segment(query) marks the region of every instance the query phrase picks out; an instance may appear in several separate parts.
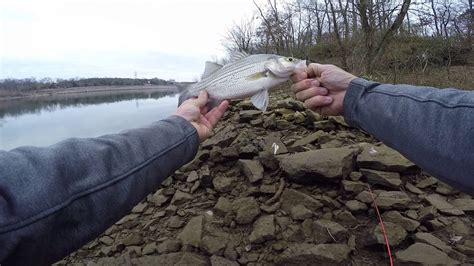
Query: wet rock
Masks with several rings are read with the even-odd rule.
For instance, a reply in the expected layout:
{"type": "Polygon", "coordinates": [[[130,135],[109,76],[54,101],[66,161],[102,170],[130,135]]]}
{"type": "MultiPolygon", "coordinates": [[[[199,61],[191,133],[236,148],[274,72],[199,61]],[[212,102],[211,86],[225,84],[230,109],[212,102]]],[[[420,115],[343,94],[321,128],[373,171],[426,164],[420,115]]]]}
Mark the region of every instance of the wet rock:
{"type": "MultiPolygon", "coordinates": [[[[400,244],[407,237],[407,233],[405,229],[400,225],[388,222],[384,222],[384,226],[390,246],[394,247],[400,244]]],[[[369,228],[369,232],[367,236],[365,245],[380,244],[385,246],[385,239],[380,224],[377,224],[369,228]]]]}
{"type": "Polygon", "coordinates": [[[176,252],[178,253],[173,253],[155,256],[145,256],[137,258],[131,260],[132,264],[130,265],[186,265],[201,266],[205,266],[209,265],[209,258],[205,257],[205,256],[194,253],[188,252],[176,252]]]}
{"type": "Polygon", "coordinates": [[[349,175],[353,168],[353,162],[354,150],[349,147],[344,147],[340,148],[335,148],[315,150],[282,156],[280,158],[280,167],[285,172],[289,179],[305,183],[309,183],[317,181],[321,178],[337,181],[349,175]]]}
{"type": "Polygon", "coordinates": [[[133,246],[140,245],[143,241],[143,240],[142,236],[138,233],[133,233],[127,236],[127,237],[123,239],[122,244],[126,246],[133,246]]]}
{"type": "Polygon", "coordinates": [[[248,179],[250,183],[255,183],[263,179],[263,175],[264,171],[263,167],[259,161],[255,160],[239,160],[239,164],[240,168],[243,173],[248,179]]]}
{"type": "Polygon", "coordinates": [[[400,262],[405,263],[413,264],[414,263],[428,265],[448,265],[459,264],[459,262],[452,259],[445,253],[434,247],[430,245],[422,243],[415,243],[404,250],[396,252],[396,257],[400,262]]]}
{"type": "Polygon", "coordinates": [[[294,147],[304,146],[308,144],[310,144],[317,141],[318,140],[323,136],[327,136],[329,134],[321,130],[317,131],[317,132],[307,135],[304,137],[295,141],[291,146],[294,147]]]}
{"type": "Polygon", "coordinates": [[[172,239],[168,240],[167,240],[162,243],[158,245],[157,245],[156,249],[159,254],[166,254],[180,251],[182,245],[180,240],[172,239]]]}
{"type": "Polygon", "coordinates": [[[376,198],[376,202],[379,208],[388,209],[392,208],[403,209],[407,208],[407,204],[411,202],[411,198],[405,192],[399,191],[383,191],[379,193],[379,194],[376,198]]]}
{"type": "Polygon", "coordinates": [[[156,252],[156,249],[157,247],[155,242],[151,242],[153,243],[150,243],[144,246],[142,251],[142,255],[148,255],[152,254],[156,252]]]}
{"type": "Polygon", "coordinates": [[[433,246],[439,249],[444,252],[448,253],[449,254],[452,250],[452,248],[448,246],[441,240],[433,235],[429,233],[428,233],[418,232],[420,233],[416,233],[413,237],[413,239],[417,242],[425,243],[433,246]]]}
{"type": "Polygon", "coordinates": [[[232,209],[233,211],[236,215],[235,219],[236,223],[241,224],[248,224],[253,222],[256,217],[260,214],[260,209],[258,204],[254,197],[245,197],[244,198],[240,198],[236,200],[232,203],[232,209]]]}
{"type": "Polygon", "coordinates": [[[419,181],[416,185],[416,187],[423,189],[434,185],[438,183],[438,180],[435,178],[430,176],[430,177],[425,178],[419,181]]]}
{"type": "Polygon", "coordinates": [[[266,216],[262,216],[258,219],[257,219],[253,225],[253,230],[250,235],[248,240],[252,243],[262,243],[268,240],[274,239],[275,237],[275,232],[276,230],[274,222],[274,216],[272,215],[268,215],[266,216]]]}
{"type": "Polygon", "coordinates": [[[356,182],[347,180],[343,180],[341,183],[342,183],[344,190],[348,192],[359,193],[367,189],[368,188],[367,184],[360,182],[356,182]]]}
{"type": "Polygon", "coordinates": [[[306,194],[296,190],[287,188],[283,192],[281,196],[280,203],[281,201],[281,209],[288,213],[291,213],[291,208],[296,205],[301,204],[305,206],[307,208],[312,211],[314,211],[322,207],[323,205],[321,202],[306,194]]]}
{"type": "Polygon", "coordinates": [[[320,244],[336,241],[334,242],[343,242],[347,239],[349,235],[347,229],[338,223],[329,220],[323,219],[319,219],[321,220],[314,221],[312,225],[312,237],[314,242],[320,244]]]}
{"type": "Polygon", "coordinates": [[[468,199],[458,198],[460,199],[451,200],[453,201],[449,202],[457,208],[465,212],[474,212],[474,199],[468,199]]]}
{"type": "Polygon", "coordinates": [[[424,193],[424,192],[412,184],[408,182],[405,184],[405,188],[409,191],[415,194],[421,195],[426,193],[424,193]]]}
{"type": "Polygon", "coordinates": [[[366,204],[357,200],[350,200],[346,202],[345,205],[351,212],[356,213],[366,211],[368,208],[366,204]]]}
{"type": "Polygon", "coordinates": [[[464,213],[463,211],[453,206],[452,204],[448,203],[444,197],[437,194],[434,194],[427,196],[424,200],[435,207],[440,213],[448,215],[463,215],[464,213]]]}
{"type": "Polygon", "coordinates": [[[358,155],[357,159],[357,163],[360,168],[365,168],[384,171],[393,172],[403,172],[412,171],[416,169],[415,165],[396,151],[384,145],[380,146],[377,146],[365,143],[361,145],[362,149],[363,149],[362,153],[358,155]]]}
{"type": "Polygon", "coordinates": [[[234,188],[234,184],[236,181],[236,179],[232,177],[222,176],[224,175],[219,175],[215,177],[212,182],[215,189],[220,192],[223,193],[229,192],[230,191],[234,188]]]}
{"type": "Polygon", "coordinates": [[[210,257],[210,260],[211,266],[239,266],[239,263],[230,260],[220,256],[218,256],[214,255],[210,257]]]}
{"type": "Polygon", "coordinates": [[[204,236],[201,242],[200,247],[209,254],[212,255],[222,255],[223,252],[226,246],[225,242],[218,238],[210,236],[204,236]]]}
{"type": "Polygon", "coordinates": [[[184,203],[192,200],[193,198],[194,200],[194,196],[188,193],[187,193],[177,190],[174,195],[171,201],[171,204],[176,205],[180,205],[184,203]]]}
{"type": "Polygon", "coordinates": [[[293,219],[298,220],[304,220],[308,218],[312,217],[312,213],[311,210],[310,210],[303,205],[302,204],[298,204],[298,205],[293,206],[290,211],[290,214],[293,219]]]}
{"type": "Polygon", "coordinates": [[[219,197],[219,198],[216,204],[213,209],[213,212],[217,215],[223,217],[229,212],[230,212],[232,205],[231,206],[231,201],[224,197],[219,197]]]}
{"type": "Polygon", "coordinates": [[[398,189],[401,184],[400,174],[395,172],[387,172],[375,170],[367,169],[361,169],[359,170],[367,179],[368,183],[372,184],[373,185],[381,185],[386,187],[398,189]]]}
{"type": "Polygon", "coordinates": [[[201,216],[196,216],[198,217],[193,217],[186,225],[182,231],[178,234],[177,239],[181,240],[182,244],[185,245],[189,245],[198,248],[201,240],[203,228],[203,217],[201,216]]]}
{"type": "Polygon", "coordinates": [[[191,171],[186,180],[186,182],[191,183],[192,183],[199,179],[199,176],[197,172],[195,171],[191,171]]]}
{"type": "Polygon", "coordinates": [[[327,264],[332,264],[341,263],[347,260],[350,252],[350,248],[346,245],[342,244],[321,244],[317,245],[304,243],[290,243],[285,251],[284,251],[277,257],[275,262],[279,265],[304,265],[327,264]]]}
{"type": "Polygon", "coordinates": [[[416,230],[420,225],[421,224],[417,221],[413,220],[403,216],[400,212],[396,211],[390,211],[383,213],[382,217],[384,221],[394,223],[392,224],[397,224],[401,226],[406,230],[410,232],[412,232],[416,230]]]}

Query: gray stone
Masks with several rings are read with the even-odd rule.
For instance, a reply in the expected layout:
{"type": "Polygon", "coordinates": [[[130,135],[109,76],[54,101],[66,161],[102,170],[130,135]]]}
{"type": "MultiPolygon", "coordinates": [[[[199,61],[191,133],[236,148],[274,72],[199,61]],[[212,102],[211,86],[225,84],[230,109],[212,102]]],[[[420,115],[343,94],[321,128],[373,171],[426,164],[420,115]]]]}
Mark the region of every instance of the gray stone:
{"type": "Polygon", "coordinates": [[[437,211],[437,209],[433,206],[426,206],[428,207],[424,207],[418,210],[418,219],[420,222],[424,222],[432,219],[438,214],[437,211]]]}
{"type": "Polygon", "coordinates": [[[184,221],[178,216],[173,216],[169,218],[168,223],[168,227],[174,229],[180,228],[184,225],[184,221]]]}
{"type": "Polygon", "coordinates": [[[115,264],[118,265],[186,265],[201,266],[205,266],[209,265],[209,258],[202,255],[196,253],[186,252],[176,252],[178,253],[173,253],[160,255],[156,256],[145,256],[137,258],[132,259],[130,264],[115,264]]]}
{"type": "Polygon", "coordinates": [[[356,171],[352,172],[351,172],[349,176],[352,181],[359,181],[362,177],[362,173],[358,172],[354,172],[356,171]]]}
{"type": "Polygon", "coordinates": [[[219,175],[215,177],[212,182],[215,189],[220,192],[225,193],[230,191],[234,188],[235,178],[219,175]]]}
{"type": "Polygon", "coordinates": [[[458,190],[453,188],[447,184],[443,182],[439,181],[438,180],[438,184],[436,188],[436,192],[440,194],[447,195],[451,195],[459,193],[459,191],[458,190]]]}
{"type": "Polygon", "coordinates": [[[469,255],[474,255],[474,248],[463,245],[458,245],[457,244],[456,249],[464,254],[469,255]]]}
{"type": "MultiPolygon", "coordinates": [[[[388,222],[384,222],[384,226],[390,246],[395,247],[401,243],[407,236],[406,230],[400,225],[388,222]]],[[[373,244],[378,244],[385,245],[385,240],[380,223],[370,228],[367,236],[367,240],[366,244],[370,245],[373,244]]]]}
{"type": "Polygon", "coordinates": [[[184,203],[192,200],[193,198],[194,200],[194,196],[188,193],[187,193],[177,190],[174,195],[171,201],[171,204],[176,205],[180,205],[184,203]]]}
{"type": "Polygon", "coordinates": [[[354,213],[366,211],[368,208],[366,204],[357,200],[350,200],[346,202],[345,205],[350,211],[354,213]]]}
{"type": "Polygon", "coordinates": [[[266,185],[268,184],[262,184],[259,189],[261,193],[270,194],[274,194],[277,190],[277,185],[275,184],[266,185]]]}
{"type": "Polygon", "coordinates": [[[192,183],[200,178],[199,177],[199,176],[197,172],[195,171],[191,171],[193,172],[190,172],[186,180],[186,182],[191,183],[192,183]]]}
{"type": "Polygon", "coordinates": [[[304,240],[304,235],[301,226],[298,224],[291,224],[285,228],[282,233],[282,237],[285,241],[296,242],[303,242],[304,240]]]}
{"type": "Polygon", "coordinates": [[[138,233],[133,233],[129,235],[124,239],[123,239],[122,243],[126,246],[133,246],[140,245],[143,241],[142,236],[138,233]]]}
{"type": "Polygon", "coordinates": [[[321,130],[318,130],[317,132],[307,135],[301,139],[296,140],[293,144],[292,147],[295,147],[304,146],[308,144],[310,144],[320,139],[321,136],[325,136],[329,135],[325,132],[321,130]]]}
{"type": "Polygon", "coordinates": [[[210,257],[210,260],[211,266],[239,266],[239,263],[230,260],[220,256],[214,255],[210,257]]]}
{"type": "Polygon", "coordinates": [[[104,237],[99,238],[99,241],[104,244],[107,245],[112,245],[114,241],[111,237],[107,236],[102,236],[104,237]]]}
{"type": "Polygon", "coordinates": [[[260,210],[259,205],[255,199],[256,198],[250,197],[243,197],[245,198],[240,198],[236,200],[232,203],[232,209],[233,211],[236,215],[235,219],[236,223],[241,224],[247,224],[252,223],[255,219],[260,213],[260,210]]]}
{"type": "Polygon", "coordinates": [[[421,195],[426,193],[424,193],[424,192],[412,184],[408,182],[405,184],[405,188],[409,191],[415,194],[421,195]]]}
{"type": "Polygon", "coordinates": [[[431,194],[433,195],[428,195],[424,200],[430,204],[437,208],[440,213],[448,215],[455,215],[455,216],[459,215],[463,215],[464,213],[463,211],[453,206],[452,204],[448,203],[444,197],[437,194],[431,194]]]}
{"type": "Polygon", "coordinates": [[[290,213],[292,207],[297,205],[300,204],[304,205],[305,207],[312,211],[314,211],[322,207],[323,205],[321,202],[306,194],[296,190],[287,188],[283,192],[281,196],[280,203],[281,201],[281,207],[285,212],[290,213]]]}
{"type": "Polygon", "coordinates": [[[430,176],[430,177],[425,178],[419,181],[416,185],[416,187],[423,189],[434,185],[437,184],[438,180],[435,178],[430,176]]]}
{"type": "Polygon", "coordinates": [[[347,260],[351,251],[348,245],[342,244],[318,244],[318,245],[303,243],[290,243],[287,248],[276,258],[275,262],[279,265],[304,265],[327,264],[340,264],[347,260]]]}
{"type": "Polygon", "coordinates": [[[346,225],[354,225],[358,223],[358,221],[352,214],[352,213],[346,210],[338,210],[334,212],[335,219],[339,222],[346,225]]]}
{"type": "Polygon", "coordinates": [[[386,209],[395,208],[399,209],[403,209],[407,208],[408,203],[411,203],[411,199],[407,193],[400,191],[383,191],[379,193],[379,194],[376,198],[376,202],[379,208],[386,209]]]}
{"type": "Polygon", "coordinates": [[[156,252],[156,249],[157,247],[155,242],[151,242],[153,243],[150,243],[144,246],[142,251],[142,255],[148,255],[152,254],[156,252]]]}
{"type": "Polygon", "coordinates": [[[312,236],[315,243],[321,244],[335,241],[336,242],[344,242],[349,237],[348,231],[346,228],[338,223],[329,220],[323,219],[319,219],[321,220],[314,221],[312,225],[312,236]]]}
{"type": "Polygon", "coordinates": [[[143,213],[146,208],[147,208],[148,204],[145,202],[141,203],[140,203],[135,206],[131,211],[133,213],[143,213]]]}
{"type": "Polygon", "coordinates": [[[448,231],[452,232],[455,235],[462,236],[466,238],[472,237],[473,231],[472,227],[470,224],[468,225],[460,219],[455,219],[451,225],[447,227],[448,231]]]}
{"type": "Polygon", "coordinates": [[[361,169],[359,170],[367,179],[368,183],[372,184],[373,185],[381,185],[386,187],[398,189],[401,184],[400,174],[395,172],[387,172],[375,170],[367,169],[361,169]]]}
{"type": "Polygon", "coordinates": [[[202,237],[203,227],[203,220],[204,220],[202,216],[198,216],[190,219],[190,220],[186,225],[182,231],[178,234],[177,239],[181,240],[181,241],[183,245],[189,245],[198,248],[202,237]]]}
{"type": "Polygon", "coordinates": [[[421,224],[417,221],[407,218],[403,216],[397,211],[387,211],[389,212],[385,212],[382,216],[384,221],[389,222],[400,225],[401,226],[406,230],[410,232],[412,232],[416,230],[420,225],[421,224]]]}
{"type": "Polygon", "coordinates": [[[433,235],[429,233],[417,232],[413,237],[413,238],[416,242],[420,242],[428,244],[433,246],[448,254],[452,251],[452,248],[448,246],[441,240],[433,235]]]}
{"type": "Polygon", "coordinates": [[[164,254],[176,252],[180,251],[182,245],[180,240],[171,239],[163,242],[158,245],[157,245],[156,249],[159,254],[164,254]]]}
{"type": "Polygon", "coordinates": [[[263,151],[266,151],[271,153],[272,155],[276,155],[288,153],[288,150],[286,146],[281,140],[280,135],[274,134],[268,134],[262,141],[260,145],[263,151]],[[277,146],[278,148],[275,153],[275,147],[277,146]]]}
{"type": "Polygon", "coordinates": [[[354,198],[357,200],[366,203],[372,203],[374,200],[371,195],[369,191],[362,191],[354,198]]]}
{"type": "Polygon", "coordinates": [[[224,197],[219,197],[219,198],[216,204],[213,209],[213,212],[217,215],[223,217],[229,212],[231,211],[232,204],[231,201],[224,197]]]}
{"type": "Polygon", "coordinates": [[[250,183],[254,183],[259,181],[263,179],[263,175],[264,171],[263,167],[259,161],[257,160],[239,160],[239,162],[240,168],[243,173],[248,179],[250,183]]]}
{"type": "Polygon", "coordinates": [[[244,110],[239,112],[239,122],[244,123],[250,122],[250,121],[255,119],[262,115],[262,112],[258,110],[244,110]]]}
{"type": "Polygon", "coordinates": [[[457,208],[465,212],[474,212],[474,199],[470,199],[458,198],[460,199],[456,199],[449,202],[457,208]]]}
{"type": "Polygon", "coordinates": [[[275,238],[276,226],[275,228],[274,217],[273,215],[268,215],[266,216],[262,216],[258,219],[257,219],[253,225],[253,230],[250,235],[248,240],[252,243],[262,243],[268,240],[271,240],[275,238]]]}
{"type": "Polygon", "coordinates": [[[223,252],[226,246],[226,242],[221,239],[211,236],[204,236],[201,242],[200,247],[209,254],[212,255],[222,255],[223,252]]]}
{"type": "Polygon", "coordinates": [[[212,136],[214,137],[208,139],[202,143],[202,147],[205,148],[211,148],[215,146],[224,147],[225,147],[231,144],[233,140],[237,137],[238,133],[233,125],[229,125],[212,136]]]}
{"type": "Polygon", "coordinates": [[[164,205],[169,199],[170,198],[161,194],[161,191],[157,191],[159,192],[154,193],[150,200],[155,206],[160,207],[164,205]]]}
{"type": "Polygon", "coordinates": [[[354,154],[354,149],[350,147],[344,147],[340,148],[334,148],[315,150],[288,155],[279,156],[280,162],[280,167],[291,180],[307,183],[315,182],[322,178],[335,181],[338,181],[347,176],[354,169],[353,160],[354,154]]]}
{"type": "Polygon", "coordinates": [[[384,145],[380,146],[376,146],[371,144],[366,143],[361,145],[362,149],[363,149],[362,153],[358,155],[357,159],[357,163],[360,168],[365,168],[384,171],[395,172],[402,172],[411,171],[417,168],[415,165],[396,151],[384,145]]]}
{"type": "Polygon", "coordinates": [[[367,189],[368,188],[367,184],[360,182],[351,181],[347,180],[344,180],[340,183],[342,183],[344,190],[348,192],[359,193],[367,189]]]}
{"type": "Polygon", "coordinates": [[[459,262],[452,259],[445,253],[434,247],[430,245],[418,242],[410,246],[405,250],[396,252],[396,257],[400,262],[405,263],[413,264],[414,263],[428,265],[448,265],[459,264],[459,262]]]}
{"type": "Polygon", "coordinates": [[[310,210],[303,205],[302,204],[298,204],[298,205],[292,207],[290,213],[291,217],[296,220],[304,220],[308,218],[312,217],[312,213],[311,210],[310,210]]]}

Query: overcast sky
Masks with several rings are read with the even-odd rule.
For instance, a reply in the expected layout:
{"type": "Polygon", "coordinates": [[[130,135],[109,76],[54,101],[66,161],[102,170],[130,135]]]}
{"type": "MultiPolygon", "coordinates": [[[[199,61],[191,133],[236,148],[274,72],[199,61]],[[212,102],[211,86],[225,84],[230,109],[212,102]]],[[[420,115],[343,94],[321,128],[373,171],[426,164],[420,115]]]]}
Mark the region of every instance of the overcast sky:
{"type": "Polygon", "coordinates": [[[0,0],[0,79],[7,78],[45,77],[58,78],[87,77],[134,77],[134,71],[140,77],[148,78],[155,77],[185,81],[189,81],[199,77],[203,70],[205,61],[224,56],[225,52],[221,44],[226,32],[234,23],[252,15],[254,8],[252,0],[210,0],[204,1],[178,0],[0,0]]]}

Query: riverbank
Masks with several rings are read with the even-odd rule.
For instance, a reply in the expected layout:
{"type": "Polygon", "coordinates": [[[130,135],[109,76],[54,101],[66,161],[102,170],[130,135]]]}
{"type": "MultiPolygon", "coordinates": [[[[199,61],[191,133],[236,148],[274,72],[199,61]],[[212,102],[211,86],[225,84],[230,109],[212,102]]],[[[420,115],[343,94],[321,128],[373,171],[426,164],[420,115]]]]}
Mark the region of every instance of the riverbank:
{"type": "Polygon", "coordinates": [[[211,138],[202,144],[194,161],[185,166],[164,181],[161,187],[132,209],[131,213],[111,227],[102,235],[59,263],[80,263],[78,265],[115,265],[119,264],[148,265],[291,265],[337,264],[342,265],[372,265],[389,264],[385,243],[373,203],[373,196],[381,212],[395,264],[439,264],[474,263],[473,223],[474,201],[471,196],[456,190],[423,172],[413,163],[364,132],[347,125],[341,117],[325,118],[304,108],[301,103],[292,99],[288,93],[288,87],[271,93],[269,110],[264,113],[257,111],[248,100],[233,104],[211,138]]]}

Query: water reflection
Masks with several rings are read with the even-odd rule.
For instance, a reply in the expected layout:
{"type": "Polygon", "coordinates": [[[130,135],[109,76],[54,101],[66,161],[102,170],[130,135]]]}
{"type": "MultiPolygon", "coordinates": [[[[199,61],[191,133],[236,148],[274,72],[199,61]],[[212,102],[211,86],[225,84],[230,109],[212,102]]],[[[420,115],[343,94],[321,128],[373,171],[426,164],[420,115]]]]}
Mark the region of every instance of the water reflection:
{"type": "Polygon", "coordinates": [[[110,95],[83,95],[79,97],[53,97],[37,101],[9,102],[10,108],[6,108],[3,104],[0,108],[0,149],[6,150],[25,145],[44,146],[56,143],[64,139],[72,137],[94,137],[106,134],[117,133],[126,129],[143,126],[173,114],[176,109],[177,97],[175,93],[152,92],[154,93],[133,93],[110,95]]]}

